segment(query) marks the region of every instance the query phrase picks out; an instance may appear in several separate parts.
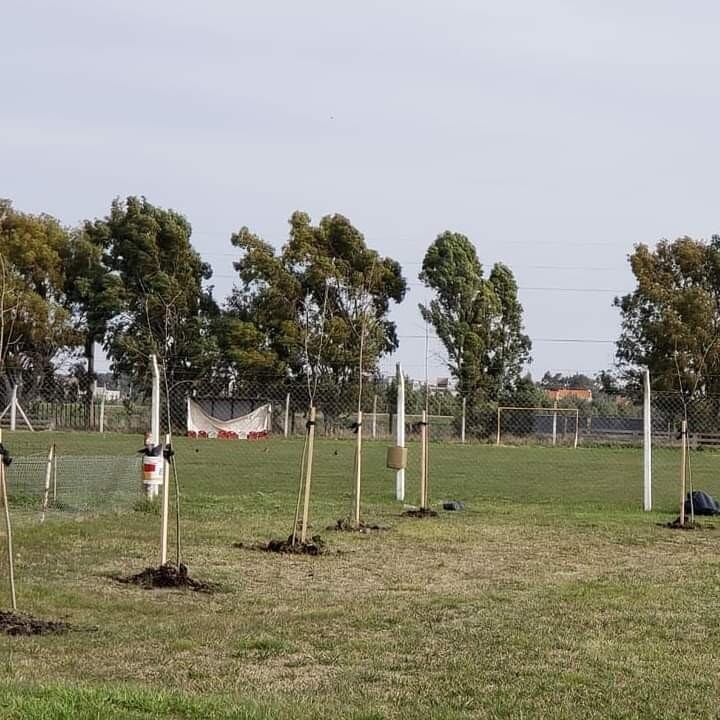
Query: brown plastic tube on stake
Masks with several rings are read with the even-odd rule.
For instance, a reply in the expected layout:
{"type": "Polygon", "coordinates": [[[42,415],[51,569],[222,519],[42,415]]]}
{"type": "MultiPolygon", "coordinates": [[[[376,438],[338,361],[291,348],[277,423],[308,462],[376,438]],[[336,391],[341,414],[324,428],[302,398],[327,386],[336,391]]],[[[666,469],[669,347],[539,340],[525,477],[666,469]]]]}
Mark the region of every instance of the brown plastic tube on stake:
{"type": "MultiPolygon", "coordinates": [[[[16,593],[14,571],[14,566],[11,521],[7,497],[6,478],[6,468],[2,458],[0,458],[0,491],[4,510],[7,540],[6,545],[8,558],[9,580],[11,595],[12,610],[17,610],[16,593]]],[[[0,443],[2,443],[2,431],[0,428],[0,443]]]]}

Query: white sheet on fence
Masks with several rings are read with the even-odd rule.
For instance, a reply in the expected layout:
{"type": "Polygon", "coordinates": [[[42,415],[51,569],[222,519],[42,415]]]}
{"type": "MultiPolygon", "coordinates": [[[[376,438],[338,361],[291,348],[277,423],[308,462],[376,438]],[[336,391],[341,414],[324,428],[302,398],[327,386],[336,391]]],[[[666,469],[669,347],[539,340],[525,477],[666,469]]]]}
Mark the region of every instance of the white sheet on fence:
{"type": "Polygon", "coordinates": [[[271,405],[265,405],[258,408],[246,415],[228,420],[222,420],[215,418],[204,412],[197,402],[188,397],[187,420],[187,427],[188,433],[207,433],[207,437],[217,437],[220,432],[235,433],[239,439],[247,439],[249,433],[260,433],[269,431],[270,423],[271,405]]]}

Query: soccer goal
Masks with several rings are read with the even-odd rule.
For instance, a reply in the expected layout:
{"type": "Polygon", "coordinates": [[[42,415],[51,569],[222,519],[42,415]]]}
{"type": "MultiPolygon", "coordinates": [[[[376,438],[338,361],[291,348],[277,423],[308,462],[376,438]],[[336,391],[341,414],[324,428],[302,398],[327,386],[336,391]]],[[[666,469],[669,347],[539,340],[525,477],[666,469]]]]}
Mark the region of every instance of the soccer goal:
{"type": "Polygon", "coordinates": [[[579,412],[578,408],[498,406],[497,413],[496,445],[516,443],[532,443],[571,446],[577,449],[579,432],[579,412]]]}

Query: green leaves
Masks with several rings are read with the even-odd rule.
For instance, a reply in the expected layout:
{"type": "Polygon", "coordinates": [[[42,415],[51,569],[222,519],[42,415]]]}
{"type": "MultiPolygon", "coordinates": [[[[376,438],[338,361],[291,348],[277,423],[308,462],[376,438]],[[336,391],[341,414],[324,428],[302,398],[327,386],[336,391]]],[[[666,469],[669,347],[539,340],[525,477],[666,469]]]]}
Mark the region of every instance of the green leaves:
{"type": "Polygon", "coordinates": [[[289,239],[279,254],[268,244],[244,227],[231,237],[231,243],[243,252],[235,265],[241,283],[229,301],[228,313],[237,320],[252,324],[256,331],[252,338],[259,361],[241,367],[232,349],[244,348],[242,357],[253,357],[246,342],[250,335],[233,339],[226,332],[222,341],[230,350],[235,365],[246,372],[266,368],[268,359],[273,358],[273,366],[280,372],[288,370],[296,377],[321,377],[333,383],[349,383],[357,374],[361,333],[364,333],[364,365],[372,373],[379,358],[397,347],[396,327],[387,317],[391,302],[400,303],[408,290],[399,263],[367,247],[363,235],[343,215],[328,215],[315,226],[307,214],[297,211],[289,219],[289,239]]]}
{"type": "Polygon", "coordinates": [[[427,249],[419,279],[435,292],[435,297],[427,306],[419,305],[423,318],[431,324],[445,347],[450,360],[450,370],[457,381],[461,396],[473,399],[496,399],[500,393],[518,382],[523,365],[529,361],[530,340],[522,331],[522,308],[517,298],[517,286],[510,269],[500,263],[494,267],[488,280],[483,279],[483,271],[474,246],[465,235],[446,231],[427,249]]]}
{"type": "Polygon", "coordinates": [[[686,390],[694,390],[699,394],[720,392],[720,354],[718,344],[720,337],[720,238],[714,236],[709,244],[684,236],[671,242],[663,240],[652,250],[641,243],[628,258],[637,283],[635,291],[613,301],[621,312],[622,330],[617,345],[617,357],[627,376],[632,378],[635,366],[650,367],[654,386],[659,389],[677,388],[680,382],[686,390]]]}

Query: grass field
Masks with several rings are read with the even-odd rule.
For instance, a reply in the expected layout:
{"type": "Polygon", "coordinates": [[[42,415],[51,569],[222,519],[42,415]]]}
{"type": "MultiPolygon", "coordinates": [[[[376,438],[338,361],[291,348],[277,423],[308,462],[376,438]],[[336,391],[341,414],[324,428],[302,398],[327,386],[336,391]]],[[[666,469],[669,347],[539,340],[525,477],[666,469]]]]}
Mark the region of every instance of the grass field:
{"type": "MultiPolygon", "coordinates": [[[[349,512],[353,446],[348,442],[319,441],[312,507],[313,529],[328,541],[329,554],[318,558],[279,556],[232,546],[289,534],[301,446],[298,441],[257,443],[181,440],[177,442],[178,466],[185,493],[185,558],[194,576],[223,585],[217,595],[145,590],[114,583],[112,575],[132,573],[158,561],[159,516],[139,510],[94,517],[58,514],[42,525],[30,512],[17,515],[15,538],[20,608],[42,617],[67,620],[78,628],[65,636],[0,639],[0,717],[29,719],[286,718],[666,718],[717,717],[720,584],[719,528],[680,533],[657,527],[677,509],[679,452],[666,450],[655,457],[655,513],[641,513],[642,456],[637,449],[496,448],[489,446],[432,445],[431,498],[464,500],[466,511],[426,520],[401,519],[394,496],[394,474],[384,468],[385,445],[366,444],[364,518],[391,527],[387,533],[358,535],[325,531],[325,527],[349,512]]],[[[60,454],[124,454],[138,449],[137,436],[54,435],[60,454]]],[[[720,455],[706,451],[692,458],[696,485],[720,495],[720,455]]],[[[49,434],[4,434],[15,455],[46,450],[49,434]]],[[[417,490],[416,448],[411,448],[407,501],[414,502],[417,490]]],[[[0,591],[6,608],[4,548],[0,591]]]]}

